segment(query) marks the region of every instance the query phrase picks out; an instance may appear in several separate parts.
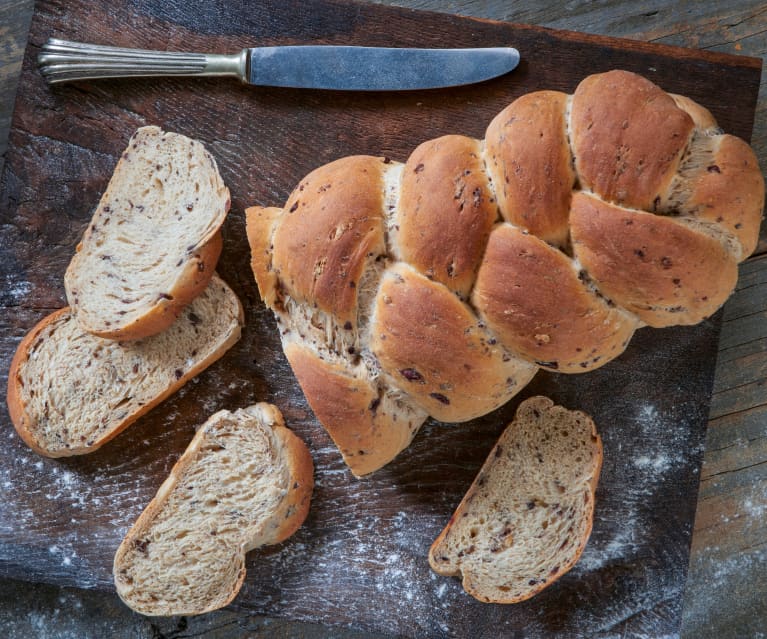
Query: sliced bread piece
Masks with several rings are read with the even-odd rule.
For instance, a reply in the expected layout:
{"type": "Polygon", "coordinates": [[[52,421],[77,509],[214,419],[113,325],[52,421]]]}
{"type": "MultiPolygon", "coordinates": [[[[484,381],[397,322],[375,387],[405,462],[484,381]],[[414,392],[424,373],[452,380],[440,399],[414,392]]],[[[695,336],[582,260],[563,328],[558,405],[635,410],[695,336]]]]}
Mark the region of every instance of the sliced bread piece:
{"type": "Polygon", "coordinates": [[[437,573],[451,576],[462,575],[464,589],[481,602],[514,603],[530,598],[568,571],[581,555],[592,528],[595,493],[602,461],[602,445],[593,422],[586,414],[557,406],[549,399],[541,396],[528,399],[519,406],[514,420],[505,430],[464,498],[429,552],[429,563],[437,573]]]}
{"type": "Polygon", "coordinates": [[[118,594],[130,608],[145,615],[187,615],[204,613],[227,605],[237,595],[245,576],[245,553],[251,549],[285,540],[301,526],[308,512],[313,486],[313,462],[303,441],[285,426],[279,410],[270,404],[260,403],[234,412],[224,410],[216,413],[202,426],[155,496],[123,540],[114,558],[114,578],[118,594]]]}
{"type": "Polygon", "coordinates": [[[216,163],[200,142],[150,126],[136,130],[120,160],[66,273],[65,284],[68,301],[82,329],[100,336],[121,339],[137,339],[158,333],[168,327],[183,308],[205,289],[213,274],[222,246],[219,230],[230,207],[230,195],[219,174],[216,163]]]}
{"type": "Polygon", "coordinates": [[[21,438],[38,453],[52,457],[82,454],[96,450],[219,358],[239,339],[243,320],[242,307],[234,292],[215,275],[205,291],[192,302],[172,326],[162,333],[142,340],[122,342],[100,338],[85,331],[78,325],[70,308],[60,309],[39,322],[19,344],[9,372],[7,401],[11,418],[21,438]]]}

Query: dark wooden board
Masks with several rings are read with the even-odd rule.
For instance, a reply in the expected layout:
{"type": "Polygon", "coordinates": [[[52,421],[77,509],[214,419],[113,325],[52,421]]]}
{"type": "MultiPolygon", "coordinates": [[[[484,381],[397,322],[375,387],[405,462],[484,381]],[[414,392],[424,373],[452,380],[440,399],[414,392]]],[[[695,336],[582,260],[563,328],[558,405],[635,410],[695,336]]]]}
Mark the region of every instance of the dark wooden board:
{"type": "Polygon", "coordinates": [[[0,569],[4,575],[91,588],[111,588],[111,560],[118,543],[191,438],[194,426],[215,410],[267,399],[281,407],[290,425],[309,442],[317,466],[317,488],[307,524],[285,544],[249,555],[249,575],[235,606],[275,615],[414,636],[595,636],[675,633],[678,629],[719,323],[718,317],[691,328],[640,331],[620,360],[582,377],[540,374],[521,396],[486,418],[458,427],[429,423],[399,460],[366,480],[354,480],[312,415],[282,355],[273,320],[261,304],[247,266],[242,209],[251,204],[280,204],[302,175],[322,163],[350,153],[385,154],[401,160],[422,140],[449,132],[480,136],[492,116],[516,96],[541,87],[571,91],[587,73],[618,67],[643,73],[667,89],[691,96],[710,108],[726,130],[749,139],[761,67],[757,60],[498,23],[339,2],[233,4],[227,7],[173,2],[119,1],[106,8],[78,0],[37,4],[15,111],[0,195],[0,381],[4,390],[8,364],[19,339],[39,318],[64,304],[62,274],[126,140],[137,126],[152,123],[202,139],[215,155],[233,195],[233,209],[225,227],[225,251],[219,270],[247,306],[247,325],[242,341],[217,364],[101,451],[84,458],[56,461],[38,458],[19,442],[4,411],[0,417],[6,444],[0,457],[0,569]],[[531,602],[506,607],[481,605],[464,594],[457,580],[433,576],[425,559],[428,546],[443,526],[519,401],[536,392],[593,414],[605,441],[605,459],[593,535],[578,567],[531,602]],[[513,44],[523,52],[524,62],[514,74],[476,87],[396,95],[365,95],[248,88],[229,82],[170,80],[112,81],[49,89],[33,67],[40,44],[50,36],[149,48],[230,52],[247,45],[321,42],[402,46],[487,46],[513,44]]]}

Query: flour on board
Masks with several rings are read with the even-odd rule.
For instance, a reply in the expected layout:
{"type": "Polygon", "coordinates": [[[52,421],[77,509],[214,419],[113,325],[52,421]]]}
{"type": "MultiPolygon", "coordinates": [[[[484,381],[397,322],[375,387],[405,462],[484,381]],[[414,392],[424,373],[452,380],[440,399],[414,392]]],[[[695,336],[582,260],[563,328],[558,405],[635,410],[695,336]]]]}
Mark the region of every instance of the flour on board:
{"type": "Polygon", "coordinates": [[[13,274],[7,274],[4,278],[3,286],[0,295],[6,305],[11,306],[17,305],[33,290],[33,286],[31,282],[23,280],[15,280],[13,274]]]}

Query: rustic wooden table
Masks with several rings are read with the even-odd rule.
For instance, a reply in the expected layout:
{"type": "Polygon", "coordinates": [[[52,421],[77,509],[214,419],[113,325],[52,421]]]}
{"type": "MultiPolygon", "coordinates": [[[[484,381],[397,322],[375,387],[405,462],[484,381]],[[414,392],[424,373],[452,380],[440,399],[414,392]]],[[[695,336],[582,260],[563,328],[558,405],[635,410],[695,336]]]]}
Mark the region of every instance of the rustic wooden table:
{"type": "MultiPolygon", "coordinates": [[[[764,231],[757,253],[742,266],[738,290],[728,302],[725,309],[685,601],[682,636],[689,637],[763,637],[767,624],[767,477],[767,390],[764,386],[764,373],[767,368],[767,235],[764,231]]],[[[762,57],[767,53],[767,6],[763,1],[697,2],[647,0],[641,3],[619,0],[600,2],[534,2],[525,0],[509,3],[499,0],[384,0],[384,4],[461,14],[762,57]]],[[[0,0],[0,164],[4,155],[15,90],[33,4],[32,0],[0,0]]],[[[278,624],[280,629],[227,611],[184,622],[184,627],[151,625],[153,636],[239,636],[245,627],[254,636],[354,637],[353,633],[331,632],[301,624],[278,624]]],[[[767,163],[767,85],[763,76],[752,142],[763,168],[767,163]]],[[[0,598],[19,597],[14,603],[22,614],[35,606],[30,600],[40,594],[39,588],[0,587],[0,598]]],[[[85,601],[89,614],[123,614],[108,595],[87,595],[85,601]],[[104,607],[94,603],[94,597],[105,597],[104,607]]],[[[99,623],[78,612],[71,613],[82,620],[75,623],[72,636],[90,636],[99,623]]],[[[124,622],[141,629],[130,636],[143,636],[150,631],[148,622],[125,613],[124,622]]],[[[19,637],[28,636],[24,624],[14,626],[19,637]]],[[[5,622],[0,604],[0,627],[5,622]]],[[[69,590],[57,600],[73,596],[69,590]]],[[[126,633],[128,626],[112,626],[126,633]]]]}

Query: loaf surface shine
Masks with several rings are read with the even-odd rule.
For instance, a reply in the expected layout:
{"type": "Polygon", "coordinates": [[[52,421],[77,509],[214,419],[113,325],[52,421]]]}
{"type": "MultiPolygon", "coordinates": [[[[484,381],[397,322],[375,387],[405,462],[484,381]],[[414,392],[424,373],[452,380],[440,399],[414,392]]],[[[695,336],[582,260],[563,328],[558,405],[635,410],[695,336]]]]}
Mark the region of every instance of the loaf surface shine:
{"type": "Polygon", "coordinates": [[[637,327],[694,324],[713,314],[734,290],[738,266],[756,247],[764,202],[764,181],[753,152],[745,142],[720,130],[710,112],[686,97],[669,94],[642,76],[619,70],[586,77],[571,96],[555,91],[533,92],[514,101],[489,124],[484,141],[453,134],[420,144],[404,164],[373,156],[346,157],[316,169],[297,186],[282,209],[254,207],[246,211],[253,270],[263,299],[274,310],[287,356],[314,412],[333,438],[354,474],[363,475],[383,466],[407,446],[426,417],[458,423],[494,410],[522,389],[539,368],[566,373],[587,372],[621,355],[637,327]]]}

